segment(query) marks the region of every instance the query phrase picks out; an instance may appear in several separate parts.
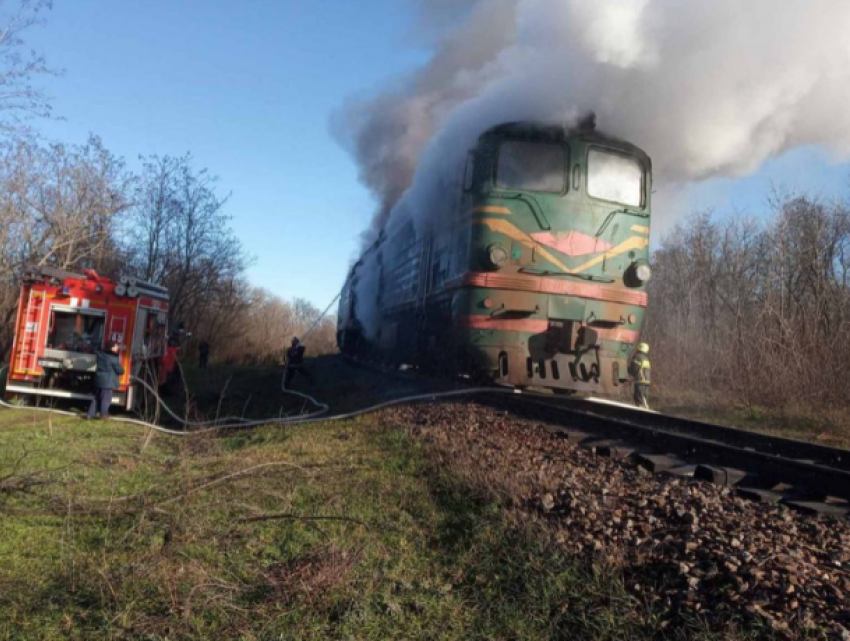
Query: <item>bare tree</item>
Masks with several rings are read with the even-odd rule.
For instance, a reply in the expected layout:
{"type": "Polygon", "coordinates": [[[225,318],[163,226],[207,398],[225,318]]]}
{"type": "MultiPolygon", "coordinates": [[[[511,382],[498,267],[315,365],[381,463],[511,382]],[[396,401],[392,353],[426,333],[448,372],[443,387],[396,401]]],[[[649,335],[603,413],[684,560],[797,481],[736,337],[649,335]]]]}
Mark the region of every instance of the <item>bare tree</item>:
{"type": "Polygon", "coordinates": [[[52,8],[52,0],[0,0],[0,74],[0,128],[7,131],[20,131],[27,120],[36,117],[48,117],[51,112],[51,105],[43,90],[33,84],[38,77],[48,75],[56,75],[56,71],[50,68],[42,55],[32,51],[24,52],[24,35],[31,28],[43,22],[43,15],[52,8]]]}
{"type": "Polygon", "coordinates": [[[196,171],[192,166],[192,158],[188,154],[181,157],[152,157],[145,160],[126,237],[126,249],[133,269],[147,279],[168,285],[172,297],[171,316],[195,325],[201,317],[220,307],[219,293],[231,299],[228,286],[237,280],[250,262],[229,224],[230,217],[223,211],[228,197],[220,197],[216,192],[217,179],[205,169],[196,171]]]}
{"type": "Polygon", "coordinates": [[[170,230],[174,223],[176,197],[175,184],[177,173],[183,160],[179,158],[153,156],[143,160],[142,171],[135,190],[133,210],[128,220],[127,242],[132,248],[135,272],[146,280],[153,282],[162,282],[168,274],[169,265],[171,261],[171,249],[169,245],[170,230]]]}
{"type": "Polygon", "coordinates": [[[651,284],[651,307],[647,333],[656,344],[655,354],[660,384],[669,391],[696,391],[723,396],[737,402],[783,407],[792,404],[841,407],[850,395],[850,386],[844,373],[850,354],[850,344],[845,338],[850,328],[850,213],[843,203],[828,203],[809,197],[786,197],[776,201],[774,217],[760,221],[737,214],[722,221],[709,214],[696,215],[670,233],[655,255],[656,277],[651,284]]]}
{"type": "MultiPolygon", "coordinates": [[[[20,138],[0,145],[0,287],[0,316],[6,328],[14,314],[17,297],[17,278],[23,265],[29,263],[60,267],[93,268],[107,272],[112,271],[117,261],[116,227],[118,218],[129,206],[133,177],[126,170],[123,162],[105,149],[100,139],[92,136],[84,146],[68,146],[60,144],[41,145],[29,138],[20,138]]],[[[11,338],[7,332],[0,339],[0,353],[6,354],[11,338]]]]}
{"type": "Polygon", "coordinates": [[[336,352],[336,320],[333,316],[325,317],[316,325],[322,312],[302,298],[289,302],[263,289],[255,288],[248,290],[239,310],[229,318],[232,328],[239,330],[231,332],[231,338],[217,350],[216,359],[251,364],[272,364],[282,362],[284,352],[293,336],[303,336],[316,323],[307,345],[310,355],[321,355],[336,352]]]}

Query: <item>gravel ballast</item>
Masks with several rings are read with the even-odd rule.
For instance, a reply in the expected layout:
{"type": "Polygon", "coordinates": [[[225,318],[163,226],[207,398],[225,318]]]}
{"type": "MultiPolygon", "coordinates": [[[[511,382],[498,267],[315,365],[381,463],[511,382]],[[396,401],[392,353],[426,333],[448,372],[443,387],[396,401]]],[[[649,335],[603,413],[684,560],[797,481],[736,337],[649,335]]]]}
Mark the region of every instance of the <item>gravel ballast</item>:
{"type": "Polygon", "coordinates": [[[803,631],[826,630],[837,638],[850,638],[850,521],[800,514],[780,505],[752,502],[735,495],[735,490],[683,477],[651,474],[629,461],[603,457],[550,433],[543,422],[517,418],[505,411],[470,402],[397,408],[382,414],[387,423],[406,426],[424,440],[433,460],[475,487],[496,493],[511,507],[539,517],[555,529],[557,541],[571,553],[623,568],[629,591],[667,612],[671,621],[684,614],[719,620],[760,621],[791,637],[803,631]]]}

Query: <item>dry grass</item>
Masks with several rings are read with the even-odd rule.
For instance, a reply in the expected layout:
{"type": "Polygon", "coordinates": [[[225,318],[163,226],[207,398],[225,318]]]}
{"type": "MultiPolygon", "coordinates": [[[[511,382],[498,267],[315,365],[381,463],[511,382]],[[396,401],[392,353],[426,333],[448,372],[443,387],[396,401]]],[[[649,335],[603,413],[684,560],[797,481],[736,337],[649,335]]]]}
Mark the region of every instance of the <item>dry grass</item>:
{"type": "Polygon", "coordinates": [[[736,403],[719,394],[663,390],[652,399],[653,409],[673,415],[768,434],[850,449],[850,413],[837,409],[804,406],[790,402],[781,409],[736,403]]]}

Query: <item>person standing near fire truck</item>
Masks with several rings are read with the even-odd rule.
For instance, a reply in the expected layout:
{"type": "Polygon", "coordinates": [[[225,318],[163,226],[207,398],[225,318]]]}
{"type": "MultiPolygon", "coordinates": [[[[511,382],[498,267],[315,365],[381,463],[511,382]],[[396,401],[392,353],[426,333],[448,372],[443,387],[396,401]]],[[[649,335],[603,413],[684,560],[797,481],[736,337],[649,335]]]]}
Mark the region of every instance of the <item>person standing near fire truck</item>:
{"type": "Polygon", "coordinates": [[[286,350],[284,389],[289,389],[291,383],[296,373],[305,377],[312,386],[313,378],[310,372],[305,368],[303,363],[304,359],[305,347],[301,344],[299,339],[296,337],[292,339],[291,347],[286,350]]]}
{"type": "Polygon", "coordinates": [[[108,341],[105,350],[96,350],[95,395],[91,402],[88,413],[88,419],[94,419],[99,406],[101,419],[109,419],[109,409],[112,399],[113,391],[121,386],[119,378],[124,374],[124,369],[120,362],[119,355],[119,346],[116,342],[108,341]]]}

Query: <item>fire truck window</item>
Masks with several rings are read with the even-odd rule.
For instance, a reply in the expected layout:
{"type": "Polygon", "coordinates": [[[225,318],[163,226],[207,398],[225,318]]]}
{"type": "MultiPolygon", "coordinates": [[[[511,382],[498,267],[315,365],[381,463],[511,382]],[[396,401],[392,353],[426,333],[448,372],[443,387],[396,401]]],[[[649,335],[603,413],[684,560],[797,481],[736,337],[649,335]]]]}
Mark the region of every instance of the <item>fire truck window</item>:
{"type": "Polygon", "coordinates": [[[147,313],[144,341],[145,353],[150,354],[153,349],[156,336],[155,335],[155,316],[149,312],[147,313]]]}
{"type": "Polygon", "coordinates": [[[165,334],[165,327],[159,324],[156,312],[149,311],[145,311],[144,332],[143,344],[144,348],[144,354],[148,356],[154,356],[164,354],[165,334]]]}
{"type": "Polygon", "coordinates": [[[51,318],[50,331],[48,335],[47,348],[52,349],[82,353],[92,353],[102,345],[105,322],[105,318],[101,316],[96,316],[56,310],[52,312],[51,318]]]}

